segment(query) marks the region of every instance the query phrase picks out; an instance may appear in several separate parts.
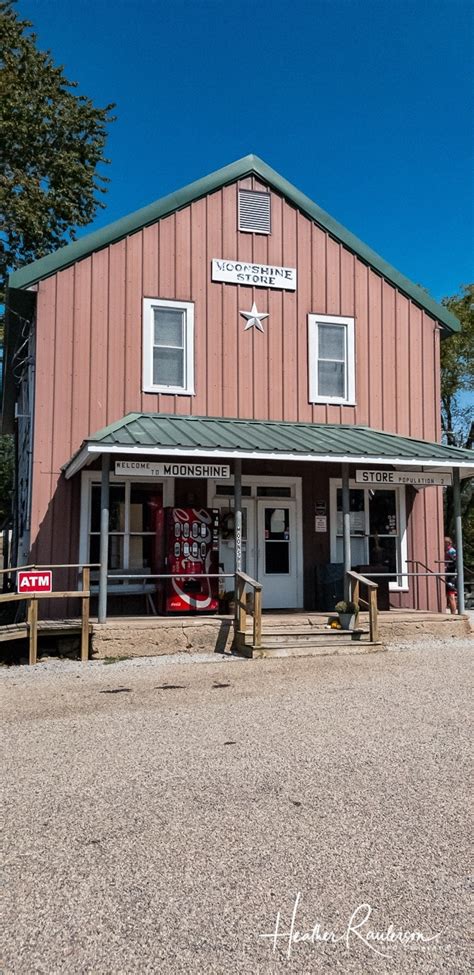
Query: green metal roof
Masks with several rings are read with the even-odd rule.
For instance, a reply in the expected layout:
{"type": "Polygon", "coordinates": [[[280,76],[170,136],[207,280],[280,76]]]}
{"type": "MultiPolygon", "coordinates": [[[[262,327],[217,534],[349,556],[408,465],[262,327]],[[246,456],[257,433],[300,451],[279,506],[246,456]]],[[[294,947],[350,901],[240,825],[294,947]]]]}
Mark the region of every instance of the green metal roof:
{"type": "Polygon", "coordinates": [[[434,301],[425,291],[399,272],[353,234],[258,157],[250,154],[125,217],[17,270],[10,276],[9,283],[10,288],[25,288],[83,258],[91,253],[109,245],[210,193],[250,174],[254,174],[290,201],[316,223],[331,234],[444,325],[451,332],[458,332],[461,324],[448,309],[434,301]]]}
{"type": "Polygon", "coordinates": [[[189,416],[154,413],[131,413],[90,436],[64,468],[67,477],[71,476],[91,459],[90,455],[105,452],[144,456],[202,457],[280,459],[360,462],[466,468],[464,475],[474,472],[474,452],[387,433],[362,426],[301,423],[189,416]]]}

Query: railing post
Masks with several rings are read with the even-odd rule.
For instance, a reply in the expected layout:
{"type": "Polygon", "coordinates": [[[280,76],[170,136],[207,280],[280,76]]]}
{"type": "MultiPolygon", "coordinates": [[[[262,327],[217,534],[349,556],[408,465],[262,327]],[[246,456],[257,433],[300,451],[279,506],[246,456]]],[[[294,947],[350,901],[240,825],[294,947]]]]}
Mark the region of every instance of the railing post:
{"type": "Polygon", "coordinates": [[[81,662],[87,662],[89,655],[89,627],[90,605],[90,567],[83,567],[82,572],[82,586],[83,592],[88,594],[82,596],[82,616],[81,639],[81,662]]]}
{"type": "Polygon", "coordinates": [[[378,642],[378,618],[377,595],[377,588],[370,588],[369,593],[369,614],[370,636],[371,642],[378,642]]]}
{"type": "Polygon", "coordinates": [[[37,663],[37,633],[38,611],[38,600],[33,597],[28,600],[28,609],[27,613],[28,627],[29,651],[29,664],[33,665],[37,663]]]}
{"type": "Polygon", "coordinates": [[[245,639],[247,617],[246,602],[244,598],[245,590],[245,582],[237,575],[236,595],[237,599],[236,611],[238,626],[238,633],[243,634],[245,639]]]}
{"type": "Polygon", "coordinates": [[[254,589],[254,605],[253,612],[254,616],[253,621],[253,646],[255,650],[261,647],[262,629],[262,593],[261,589],[254,589]]]}
{"type": "Polygon", "coordinates": [[[352,580],[353,584],[353,588],[351,598],[353,602],[358,604],[360,599],[360,585],[359,580],[352,580]]]}

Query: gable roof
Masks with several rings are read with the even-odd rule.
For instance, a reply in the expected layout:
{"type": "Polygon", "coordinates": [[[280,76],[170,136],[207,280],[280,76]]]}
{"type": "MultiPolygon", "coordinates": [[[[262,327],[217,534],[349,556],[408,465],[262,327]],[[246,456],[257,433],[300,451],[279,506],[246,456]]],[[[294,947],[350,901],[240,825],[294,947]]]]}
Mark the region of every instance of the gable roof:
{"type": "Polygon", "coordinates": [[[56,251],[17,270],[10,276],[9,283],[10,288],[25,288],[46,277],[150,224],[188,205],[194,201],[226,185],[253,174],[286,198],[318,225],[328,232],[444,325],[449,332],[459,332],[460,324],[455,316],[397,270],[257,156],[250,154],[144,207],[61,248],[56,251]]]}

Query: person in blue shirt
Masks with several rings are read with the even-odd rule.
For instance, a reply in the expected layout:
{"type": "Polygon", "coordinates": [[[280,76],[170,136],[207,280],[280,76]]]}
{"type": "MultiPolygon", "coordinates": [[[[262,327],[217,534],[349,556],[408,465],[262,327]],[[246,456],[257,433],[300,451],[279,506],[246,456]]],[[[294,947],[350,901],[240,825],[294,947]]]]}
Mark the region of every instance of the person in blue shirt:
{"type": "MultiPolygon", "coordinates": [[[[452,573],[457,571],[457,553],[451,538],[447,536],[444,540],[445,546],[445,569],[446,573],[452,573]]],[[[446,578],[446,588],[447,604],[450,611],[453,615],[457,613],[457,581],[455,576],[451,575],[446,578]]]]}

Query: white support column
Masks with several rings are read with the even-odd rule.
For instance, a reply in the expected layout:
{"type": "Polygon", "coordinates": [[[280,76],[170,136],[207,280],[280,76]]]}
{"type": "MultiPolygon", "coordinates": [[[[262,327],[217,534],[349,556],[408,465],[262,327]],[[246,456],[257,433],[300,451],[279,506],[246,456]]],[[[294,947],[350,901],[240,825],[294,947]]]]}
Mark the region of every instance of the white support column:
{"type": "Polygon", "coordinates": [[[109,534],[109,507],[110,485],[110,455],[105,452],[102,456],[101,498],[100,533],[100,558],[99,581],[98,612],[98,623],[105,623],[107,616],[107,584],[108,562],[109,534]]]}
{"type": "Polygon", "coordinates": [[[344,598],[349,601],[350,593],[349,581],[347,577],[347,572],[351,570],[351,541],[350,518],[350,502],[349,479],[349,465],[345,462],[342,466],[342,502],[343,524],[343,551],[344,573],[344,598]]]}
{"type": "Polygon", "coordinates": [[[457,580],[458,602],[458,611],[461,615],[465,611],[464,592],[464,579],[463,546],[462,520],[461,507],[460,480],[458,468],[453,468],[453,499],[455,530],[455,544],[457,560],[457,580]]]}

